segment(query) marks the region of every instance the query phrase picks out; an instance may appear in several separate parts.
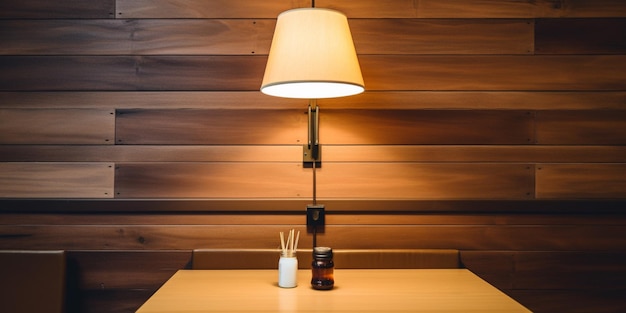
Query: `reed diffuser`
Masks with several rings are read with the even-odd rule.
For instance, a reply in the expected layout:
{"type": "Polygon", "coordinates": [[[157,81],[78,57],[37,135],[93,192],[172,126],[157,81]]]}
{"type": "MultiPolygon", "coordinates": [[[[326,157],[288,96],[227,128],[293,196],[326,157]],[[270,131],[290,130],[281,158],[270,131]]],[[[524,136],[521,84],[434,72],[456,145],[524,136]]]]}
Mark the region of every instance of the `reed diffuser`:
{"type": "Polygon", "coordinates": [[[284,233],[280,231],[281,249],[281,253],[278,266],[278,286],[284,288],[292,288],[297,286],[297,279],[298,261],[296,255],[300,232],[295,233],[295,229],[290,229],[287,240],[285,241],[284,233]]]}

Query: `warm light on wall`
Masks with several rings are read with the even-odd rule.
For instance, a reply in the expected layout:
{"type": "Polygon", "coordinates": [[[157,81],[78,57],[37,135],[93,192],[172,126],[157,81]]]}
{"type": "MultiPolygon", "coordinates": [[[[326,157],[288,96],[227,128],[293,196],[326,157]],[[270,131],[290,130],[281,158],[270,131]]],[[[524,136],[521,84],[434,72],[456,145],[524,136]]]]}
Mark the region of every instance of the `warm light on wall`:
{"type": "Polygon", "coordinates": [[[283,12],[278,17],[261,88],[262,92],[272,96],[303,99],[309,99],[309,119],[308,142],[303,151],[303,159],[305,164],[321,165],[319,141],[319,108],[316,99],[355,95],[364,91],[364,83],[349,27],[347,18],[343,13],[333,10],[317,8],[299,8],[283,12]]]}
{"type": "Polygon", "coordinates": [[[321,166],[319,139],[319,109],[316,99],[348,96],[358,94],[364,91],[364,83],[348,23],[347,17],[342,13],[333,10],[316,8],[313,1],[312,8],[302,8],[285,11],[278,16],[277,22],[260,91],[271,96],[302,99],[309,99],[308,116],[308,143],[303,146],[303,165],[313,167],[313,204],[307,206],[307,226],[312,226],[313,238],[313,245],[315,248],[318,225],[324,225],[323,218],[324,205],[316,204],[316,167],[321,166]]]}

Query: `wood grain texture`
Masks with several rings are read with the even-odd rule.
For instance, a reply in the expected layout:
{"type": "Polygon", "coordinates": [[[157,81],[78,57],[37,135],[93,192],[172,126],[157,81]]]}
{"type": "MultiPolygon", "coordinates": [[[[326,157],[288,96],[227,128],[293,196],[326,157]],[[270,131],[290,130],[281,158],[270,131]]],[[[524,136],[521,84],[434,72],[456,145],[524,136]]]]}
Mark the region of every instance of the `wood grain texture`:
{"type": "Polygon", "coordinates": [[[569,198],[575,199],[588,198],[625,198],[626,178],[626,164],[621,163],[617,164],[542,164],[538,165],[536,178],[537,198],[542,199],[569,198]]]}
{"type": "Polygon", "coordinates": [[[0,58],[0,90],[38,90],[42,91],[63,90],[93,91],[98,90],[243,90],[259,90],[266,57],[242,56],[46,56],[8,56],[0,58]]]}
{"type": "Polygon", "coordinates": [[[535,33],[535,51],[539,54],[624,54],[626,50],[626,19],[586,19],[579,18],[575,19],[540,19],[536,20],[535,33]]]}
{"type": "Polygon", "coordinates": [[[114,17],[115,7],[115,0],[103,0],[99,1],[81,0],[63,0],[50,2],[45,0],[26,0],[22,1],[0,1],[0,18],[45,18],[110,18],[114,17]]]}
{"type": "Polygon", "coordinates": [[[505,1],[475,0],[466,1],[462,0],[443,1],[431,0],[414,1],[410,0],[395,0],[382,2],[374,0],[360,1],[356,2],[348,0],[317,0],[316,5],[320,7],[330,7],[344,12],[350,17],[368,17],[375,16],[387,18],[407,18],[411,17],[430,18],[504,18],[519,17],[523,18],[534,17],[602,17],[625,16],[624,3],[618,0],[603,0],[599,1],[583,0],[567,0],[557,1],[551,0],[529,1],[519,1],[509,0],[505,1]]]}
{"type": "Polygon", "coordinates": [[[387,163],[335,164],[327,164],[317,173],[318,187],[318,196],[322,198],[380,199],[528,199],[534,194],[532,166],[521,164],[502,165],[488,164],[433,164],[387,163]]]}
{"type": "Polygon", "coordinates": [[[114,173],[113,164],[109,163],[44,163],[14,162],[9,163],[0,163],[0,198],[113,198],[113,177],[114,173]]]}
{"type": "MultiPolygon", "coordinates": [[[[323,145],[323,159],[324,163],[335,162],[471,162],[508,163],[622,163],[626,161],[626,147],[622,146],[583,145],[579,146],[537,145],[323,145]]],[[[0,145],[0,162],[60,162],[64,161],[77,162],[234,162],[302,162],[302,145],[190,145],[172,146],[150,145],[93,145],[87,146],[65,145],[0,145]]]]}
{"type": "Polygon", "coordinates": [[[243,198],[298,198],[311,196],[310,177],[309,171],[303,169],[301,163],[132,163],[120,163],[116,165],[115,186],[115,194],[117,198],[243,198]]]}
{"type": "Polygon", "coordinates": [[[88,109],[0,109],[0,144],[96,144],[101,145],[114,143],[115,131],[115,118],[113,110],[88,109]]]}
{"type": "Polygon", "coordinates": [[[363,56],[359,58],[367,90],[538,90],[624,90],[626,78],[626,58],[621,56],[598,55],[594,56],[452,56],[363,56]]]}
{"type": "MultiPolygon", "coordinates": [[[[619,55],[551,56],[431,56],[420,55],[412,56],[405,55],[383,56],[366,55],[359,58],[367,90],[538,90],[623,91],[626,79],[626,57],[619,55]]],[[[33,56],[8,56],[0,58],[0,90],[44,91],[49,90],[182,90],[250,91],[259,89],[266,59],[262,56],[124,56],[61,56],[55,57],[33,56]],[[64,80],[54,80],[60,76],[64,80]]]]}
{"type": "MultiPolygon", "coordinates": [[[[338,164],[330,163],[325,165],[318,172],[318,196],[322,198],[411,199],[530,199],[534,193],[533,186],[533,173],[531,165],[432,164],[388,163],[338,164]]],[[[168,198],[291,198],[312,196],[308,186],[311,173],[299,164],[227,163],[137,163],[137,164],[117,164],[115,187],[117,198],[144,198],[149,197],[168,198]],[[251,172],[256,172],[259,176],[249,177],[251,172]]]]}
{"type": "Polygon", "coordinates": [[[593,144],[616,145],[622,145],[626,144],[626,111],[594,111],[590,112],[578,111],[542,111],[537,113],[537,122],[536,131],[538,144],[556,144],[560,145],[577,144],[593,144]]]}
{"type": "Polygon", "coordinates": [[[157,110],[118,110],[116,122],[116,143],[121,144],[232,144],[305,144],[307,140],[307,116],[304,108],[300,110],[157,110]]]}
{"type": "MultiPolygon", "coordinates": [[[[519,144],[527,144],[534,142],[533,125],[533,115],[527,111],[461,111],[360,110],[325,110],[320,112],[320,143],[325,144],[519,144]],[[499,128],[499,132],[492,131],[499,128]]],[[[307,123],[306,116],[302,110],[271,110],[253,111],[231,110],[195,110],[118,110],[116,122],[116,143],[121,144],[303,144],[307,142],[307,123]]]]}
{"type": "MultiPolygon", "coordinates": [[[[511,91],[367,91],[361,94],[350,97],[323,99],[317,101],[322,110],[335,109],[404,109],[511,110],[625,110],[626,91],[592,91],[588,92],[572,91],[568,92],[548,91],[537,92],[511,91]]],[[[74,92],[70,91],[50,92],[0,92],[0,108],[100,108],[109,109],[113,107],[121,109],[274,109],[305,109],[308,101],[267,96],[258,91],[230,91],[224,92],[216,91],[204,92],[174,91],[158,92],[140,91],[74,92]]]]}
{"type": "MultiPolygon", "coordinates": [[[[390,247],[388,238],[393,238],[393,247],[397,249],[448,249],[475,250],[539,250],[562,251],[583,250],[591,252],[614,251],[615,247],[626,244],[624,225],[560,225],[551,227],[543,225],[521,225],[517,227],[461,225],[408,225],[354,226],[330,225],[325,228],[325,232],[318,234],[318,242],[339,249],[370,249],[374,247],[390,247]],[[575,241],[568,238],[577,238],[575,241]]],[[[133,226],[123,225],[90,225],[61,227],[41,225],[34,226],[22,225],[3,226],[0,230],[0,246],[4,249],[43,249],[86,250],[170,250],[202,248],[271,248],[278,247],[277,233],[285,230],[285,225],[167,225],[133,226]]],[[[297,231],[301,231],[300,245],[305,249],[311,249],[312,236],[307,234],[304,219],[301,225],[291,225],[297,231]]]]}
{"type": "Polygon", "coordinates": [[[86,19],[82,20],[0,20],[0,39],[7,44],[0,47],[0,54],[19,55],[118,55],[139,54],[143,55],[166,54],[189,55],[207,55],[268,54],[275,23],[273,20],[256,20],[234,19],[227,20],[207,19],[169,20],[152,19],[146,20],[115,20],[86,19]]]}
{"type": "Polygon", "coordinates": [[[281,1],[256,1],[252,2],[244,0],[144,0],[116,0],[116,16],[119,18],[274,18],[281,12],[289,9],[303,7],[310,7],[311,2],[303,0],[281,1]]]}
{"type": "Polygon", "coordinates": [[[404,144],[526,144],[533,142],[533,115],[527,111],[429,110],[379,110],[375,109],[365,110],[320,110],[320,144],[357,144],[374,145],[389,144],[393,145],[404,144]]]}
{"type": "Polygon", "coordinates": [[[359,55],[370,54],[528,54],[533,52],[533,32],[534,26],[532,20],[482,19],[356,19],[350,21],[350,25],[356,50],[359,55]]]}
{"type": "MultiPolygon", "coordinates": [[[[262,19],[147,19],[125,20],[88,20],[0,20],[0,39],[7,44],[0,47],[0,54],[11,55],[62,55],[66,54],[93,55],[121,55],[130,54],[153,55],[237,55],[268,54],[276,20],[262,19]]],[[[469,19],[465,20],[445,19],[359,19],[351,22],[351,29],[358,54],[528,54],[533,52],[533,20],[515,20],[469,19]]]]}

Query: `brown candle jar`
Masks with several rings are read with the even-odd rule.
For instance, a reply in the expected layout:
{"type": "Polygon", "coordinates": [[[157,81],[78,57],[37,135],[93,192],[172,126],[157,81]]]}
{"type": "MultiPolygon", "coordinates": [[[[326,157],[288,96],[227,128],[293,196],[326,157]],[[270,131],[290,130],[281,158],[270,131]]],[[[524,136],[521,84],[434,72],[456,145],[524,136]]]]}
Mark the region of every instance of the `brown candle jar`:
{"type": "Polygon", "coordinates": [[[333,288],[334,284],[334,266],[332,249],[328,247],[315,247],[313,250],[312,273],[311,285],[313,289],[322,290],[329,290],[333,288]]]}

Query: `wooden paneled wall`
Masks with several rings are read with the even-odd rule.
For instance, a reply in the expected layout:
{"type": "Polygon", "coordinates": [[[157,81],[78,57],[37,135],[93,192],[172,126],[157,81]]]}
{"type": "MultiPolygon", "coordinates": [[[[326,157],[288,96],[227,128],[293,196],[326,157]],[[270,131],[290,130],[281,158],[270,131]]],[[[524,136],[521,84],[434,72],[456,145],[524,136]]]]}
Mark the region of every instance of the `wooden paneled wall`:
{"type": "MultiPolygon", "coordinates": [[[[535,312],[623,312],[626,308],[626,117],[626,2],[619,0],[462,0],[380,1],[317,0],[315,6],[337,9],[348,15],[367,90],[355,97],[319,100],[323,165],[316,173],[318,201],[327,205],[327,231],[318,238],[319,243],[337,248],[459,248],[464,265],[535,312]]],[[[277,248],[278,232],[294,228],[305,232],[304,208],[312,196],[312,169],[302,167],[302,145],[306,139],[306,101],[268,97],[258,92],[277,15],[286,9],[311,6],[310,1],[180,0],[0,0],[0,249],[67,249],[70,268],[68,312],[133,312],[177,269],[187,267],[193,248],[277,248]]],[[[311,248],[310,235],[301,240],[303,248],[311,248]]]]}

